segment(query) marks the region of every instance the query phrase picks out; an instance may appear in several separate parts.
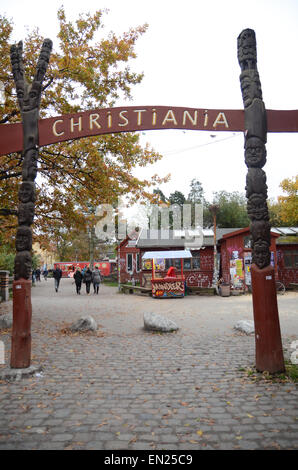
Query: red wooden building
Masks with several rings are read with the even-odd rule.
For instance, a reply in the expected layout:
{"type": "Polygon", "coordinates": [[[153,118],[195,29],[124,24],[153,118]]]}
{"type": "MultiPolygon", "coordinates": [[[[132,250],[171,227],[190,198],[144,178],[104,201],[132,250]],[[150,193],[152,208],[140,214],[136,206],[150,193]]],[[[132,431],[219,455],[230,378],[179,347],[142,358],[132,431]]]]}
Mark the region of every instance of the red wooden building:
{"type": "Polygon", "coordinates": [[[276,242],[277,262],[278,275],[278,279],[284,284],[286,288],[291,287],[291,284],[298,284],[298,227],[280,227],[272,229],[280,235],[276,242]]]}
{"type": "MultiPolygon", "coordinates": [[[[251,282],[250,274],[251,256],[251,240],[249,227],[241,229],[217,229],[218,235],[218,250],[220,253],[220,275],[226,283],[230,284],[234,288],[246,288],[250,286],[251,282]]],[[[275,276],[288,288],[294,283],[298,283],[298,228],[291,228],[275,227],[271,229],[271,244],[270,248],[271,254],[271,264],[275,269],[275,276]]]]}
{"type": "MultiPolygon", "coordinates": [[[[126,237],[118,246],[118,250],[120,273],[120,283],[126,283],[129,281],[135,282],[144,287],[151,287],[152,270],[151,261],[142,262],[142,256],[147,251],[183,250],[189,248],[193,258],[183,260],[183,270],[187,287],[211,287],[212,283],[214,258],[213,251],[213,232],[208,230],[198,233],[190,234],[198,238],[198,243],[194,242],[190,248],[184,231],[162,230],[142,230],[139,234],[134,233],[126,237]]],[[[170,266],[174,266],[179,273],[181,269],[181,259],[169,260],[155,260],[155,268],[157,273],[164,277],[170,266]]]]}
{"type": "MultiPolygon", "coordinates": [[[[218,248],[220,252],[220,272],[219,274],[225,283],[230,285],[232,289],[237,289],[246,290],[251,284],[251,274],[250,269],[252,261],[252,255],[250,229],[247,227],[240,229],[218,229],[219,234],[218,241],[218,248]]],[[[277,266],[276,239],[280,236],[271,230],[271,244],[270,248],[271,256],[271,263],[275,268],[275,272],[277,275],[277,266]]]]}
{"type": "Polygon", "coordinates": [[[137,239],[139,235],[138,232],[133,232],[128,235],[118,244],[117,249],[118,273],[118,280],[120,278],[120,282],[123,284],[130,282],[136,283],[141,285],[141,269],[140,250],[136,246],[137,239]]]}
{"type": "MultiPolygon", "coordinates": [[[[150,287],[152,272],[150,261],[142,262],[142,256],[147,251],[178,250],[189,248],[192,254],[192,258],[183,260],[183,269],[187,287],[212,287],[214,263],[214,242],[213,229],[203,230],[202,245],[188,247],[185,231],[157,230],[143,230],[139,233],[135,232],[125,238],[118,246],[120,283],[132,282],[145,287],[150,287]]],[[[235,228],[217,228],[216,232],[217,240],[217,254],[219,276],[234,289],[246,290],[251,284],[250,276],[251,256],[251,240],[249,227],[239,229],[235,228]]],[[[292,283],[298,283],[298,228],[271,228],[271,263],[275,268],[276,278],[281,280],[288,289],[292,283]]],[[[181,259],[175,260],[160,260],[155,267],[163,277],[171,265],[176,266],[178,273],[181,268],[181,259]]]]}

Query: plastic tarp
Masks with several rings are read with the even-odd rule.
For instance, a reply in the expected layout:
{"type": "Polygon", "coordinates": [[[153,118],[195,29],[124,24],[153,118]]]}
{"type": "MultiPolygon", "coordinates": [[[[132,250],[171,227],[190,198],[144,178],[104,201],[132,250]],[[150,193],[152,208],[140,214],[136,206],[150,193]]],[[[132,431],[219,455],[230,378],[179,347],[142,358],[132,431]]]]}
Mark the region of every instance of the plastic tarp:
{"type": "Polygon", "coordinates": [[[143,256],[142,257],[143,261],[145,259],[175,259],[188,258],[192,258],[192,253],[188,250],[177,250],[173,251],[151,251],[145,252],[143,256]]]}

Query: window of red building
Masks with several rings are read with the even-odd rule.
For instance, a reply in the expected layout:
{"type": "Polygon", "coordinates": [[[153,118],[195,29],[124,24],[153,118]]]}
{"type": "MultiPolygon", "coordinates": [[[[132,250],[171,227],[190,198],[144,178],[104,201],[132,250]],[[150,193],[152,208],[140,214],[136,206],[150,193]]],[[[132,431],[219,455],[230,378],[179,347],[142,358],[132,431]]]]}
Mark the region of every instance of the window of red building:
{"type": "Polygon", "coordinates": [[[296,250],[292,251],[288,251],[284,252],[284,267],[289,269],[298,268],[298,251],[296,250]]]}

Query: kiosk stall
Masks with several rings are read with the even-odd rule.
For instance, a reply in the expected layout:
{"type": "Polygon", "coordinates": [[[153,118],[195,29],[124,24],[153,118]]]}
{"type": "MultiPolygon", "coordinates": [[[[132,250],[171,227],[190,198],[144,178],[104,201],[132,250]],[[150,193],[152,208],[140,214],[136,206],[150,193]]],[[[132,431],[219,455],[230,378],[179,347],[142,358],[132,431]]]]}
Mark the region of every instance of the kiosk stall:
{"type": "Polygon", "coordinates": [[[183,259],[192,257],[192,256],[189,250],[178,250],[174,251],[153,251],[145,252],[141,260],[151,260],[152,266],[152,277],[151,281],[152,287],[152,297],[157,298],[184,297],[185,293],[185,278],[183,272],[183,259]],[[169,259],[181,259],[181,268],[179,274],[175,272],[175,268],[173,266],[169,268],[165,277],[161,277],[156,274],[156,265],[155,260],[161,260],[169,259]]]}

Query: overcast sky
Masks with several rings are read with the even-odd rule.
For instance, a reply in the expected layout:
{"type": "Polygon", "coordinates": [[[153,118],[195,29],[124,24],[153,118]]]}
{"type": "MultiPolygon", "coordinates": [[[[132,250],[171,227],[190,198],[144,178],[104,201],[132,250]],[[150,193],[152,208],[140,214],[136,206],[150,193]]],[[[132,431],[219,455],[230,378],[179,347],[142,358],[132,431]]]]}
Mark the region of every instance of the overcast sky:
{"type": "MultiPolygon", "coordinates": [[[[13,40],[18,41],[25,38],[28,29],[39,26],[40,35],[53,39],[54,48],[59,46],[56,37],[58,29],[57,10],[63,3],[68,20],[75,20],[79,13],[93,12],[100,8],[108,8],[109,12],[103,17],[107,33],[112,30],[120,34],[133,27],[148,23],[150,28],[138,41],[137,49],[138,58],[130,63],[132,69],[145,74],[143,81],[133,89],[133,101],[116,104],[136,106],[155,105],[224,109],[243,109],[239,79],[240,69],[237,59],[237,37],[244,28],[255,29],[257,41],[258,67],[266,109],[298,109],[297,79],[298,75],[298,0],[292,0],[201,0],[152,0],[148,1],[136,0],[52,0],[48,3],[37,0],[0,0],[1,14],[12,18],[15,27],[13,40]]],[[[160,187],[167,196],[176,189],[188,195],[190,181],[195,178],[202,182],[206,198],[211,201],[213,193],[220,190],[244,192],[247,169],[244,163],[243,133],[219,132],[210,134],[206,131],[163,130],[159,131],[148,131],[141,135],[142,142],[149,142],[155,150],[165,155],[163,160],[154,166],[138,172],[139,177],[158,172],[160,176],[171,173],[171,182],[160,187]]],[[[296,176],[297,170],[298,134],[268,133],[266,173],[269,197],[275,198],[282,193],[279,185],[283,178],[296,176]]]]}

